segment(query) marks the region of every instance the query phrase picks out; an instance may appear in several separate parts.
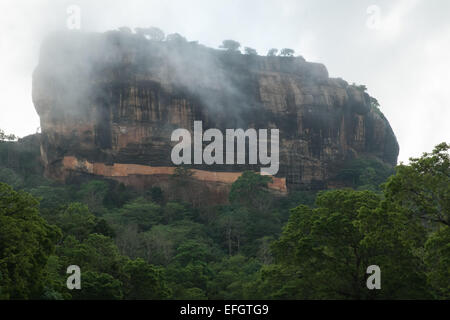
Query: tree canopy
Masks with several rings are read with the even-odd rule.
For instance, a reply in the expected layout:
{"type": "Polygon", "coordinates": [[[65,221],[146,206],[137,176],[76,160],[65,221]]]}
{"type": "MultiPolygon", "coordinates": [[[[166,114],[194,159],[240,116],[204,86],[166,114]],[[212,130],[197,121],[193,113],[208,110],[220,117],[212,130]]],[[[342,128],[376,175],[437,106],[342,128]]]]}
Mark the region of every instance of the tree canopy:
{"type": "Polygon", "coordinates": [[[225,49],[229,51],[235,52],[239,51],[239,49],[241,46],[242,45],[238,42],[234,40],[225,40],[221,43],[223,44],[219,47],[225,49]]]}

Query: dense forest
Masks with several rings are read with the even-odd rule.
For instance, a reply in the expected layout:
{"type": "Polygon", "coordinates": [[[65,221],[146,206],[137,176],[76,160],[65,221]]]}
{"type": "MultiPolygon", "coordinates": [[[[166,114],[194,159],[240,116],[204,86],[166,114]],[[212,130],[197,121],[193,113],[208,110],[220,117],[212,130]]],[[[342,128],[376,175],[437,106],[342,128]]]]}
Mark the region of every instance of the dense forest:
{"type": "MultiPolygon", "coordinates": [[[[227,205],[207,206],[167,200],[163,191],[157,187],[140,192],[113,181],[92,179],[64,185],[45,179],[39,161],[39,151],[34,136],[14,141],[3,135],[0,144],[0,299],[450,299],[450,167],[449,144],[441,143],[432,152],[392,169],[372,159],[353,159],[339,174],[352,188],[318,191],[298,191],[282,196],[271,193],[266,186],[271,178],[249,171],[244,173],[232,186],[227,205]],[[67,269],[71,264],[81,267],[82,290],[69,290],[66,285],[67,269]],[[366,286],[368,265],[378,265],[381,270],[381,290],[368,290],[366,286]]],[[[181,192],[189,169],[181,167],[174,176],[181,192]]]]}

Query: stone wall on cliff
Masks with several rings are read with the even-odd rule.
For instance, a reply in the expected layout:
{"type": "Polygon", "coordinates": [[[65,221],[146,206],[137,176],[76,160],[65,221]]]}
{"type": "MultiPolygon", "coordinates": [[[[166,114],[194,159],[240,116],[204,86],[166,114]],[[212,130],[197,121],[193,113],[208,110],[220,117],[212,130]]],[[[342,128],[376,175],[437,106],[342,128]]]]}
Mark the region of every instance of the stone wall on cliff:
{"type": "MultiPolygon", "coordinates": [[[[326,188],[333,179],[344,161],[360,157],[372,157],[391,165],[396,165],[399,148],[394,133],[385,117],[371,105],[372,98],[363,90],[340,79],[329,78],[325,65],[307,62],[301,57],[267,57],[227,52],[180,40],[159,42],[148,40],[139,35],[111,31],[102,34],[71,32],[52,35],[42,44],[39,63],[33,74],[33,101],[41,121],[41,153],[47,176],[62,180],[73,174],[92,173],[84,166],[67,166],[70,159],[99,166],[114,167],[126,166],[173,167],[170,156],[174,142],[170,141],[172,131],[177,128],[193,129],[194,120],[203,120],[203,129],[250,128],[263,129],[278,128],[280,132],[280,168],[275,185],[284,183],[288,189],[309,188],[326,188]]],[[[223,172],[240,173],[246,170],[259,170],[260,165],[191,165],[198,172],[197,179],[215,175],[219,183],[223,172]]],[[[147,168],[142,172],[154,172],[147,168]]],[[[114,172],[109,169],[102,172],[114,172]]]]}

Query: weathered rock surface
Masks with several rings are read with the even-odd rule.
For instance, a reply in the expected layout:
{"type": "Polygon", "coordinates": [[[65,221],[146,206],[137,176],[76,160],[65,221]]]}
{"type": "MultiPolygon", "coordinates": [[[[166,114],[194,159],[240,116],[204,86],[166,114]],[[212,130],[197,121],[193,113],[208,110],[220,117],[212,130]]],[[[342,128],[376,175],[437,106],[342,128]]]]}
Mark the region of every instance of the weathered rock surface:
{"type": "MultiPolygon", "coordinates": [[[[109,32],[102,34],[65,33],[49,37],[42,46],[39,64],[33,74],[33,100],[41,121],[41,152],[47,176],[61,180],[78,173],[96,174],[135,184],[140,175],[153,185],[152,177],[169,175],[174,171],[170,156],[174,142],[170,141],[172,130],[182,127],[192,130],[194,120],[203,120],[203,129],[218,128],[224,132],[226,128],[278,128],[280,132],[280,169],[272,186],[279,190],[303,188],[325,188],[334,177],[343,161],[359,157],[373,157],[391,165],[396,165],[399,148],[394,134],[387,120],[377,109],[371,106],[371,97],[360,88],[350,85],[345,80],[329,78],[325,65],[306,62],[303,58],[250,56],[211,49],[194,43],[180,41],[162,42],[149,41],[137,35],[109,32]]],[[[260,165],[193,165],[197,180],[228,184],[236,179],[243,170],[253,169],[259,171],[260,165]]]]}

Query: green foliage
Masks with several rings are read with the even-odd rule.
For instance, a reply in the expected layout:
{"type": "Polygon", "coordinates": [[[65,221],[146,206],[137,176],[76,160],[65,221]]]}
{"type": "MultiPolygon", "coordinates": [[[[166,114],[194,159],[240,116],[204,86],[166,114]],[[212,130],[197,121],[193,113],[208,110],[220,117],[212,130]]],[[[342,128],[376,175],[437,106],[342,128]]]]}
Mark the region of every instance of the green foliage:
{"type": "Polygon", "coordinates": [[[57,249],[56,253],[61,257],[61,265],[66,267],[73,264],[80,266],[82,272],[86,270],[109,274],[116,278],[120,276],[123,262],[126,261],[125,257],[120,255],[117,247],[111,238],[97,234],[90,234],[88,238],[81,242],[77,240],[72,236],[68,236],[64,241],[57,249]]]}
{"type": "Polygon", "coordinates": [[[442,143],[435,147],[432,153],[424,153],[422,157],[418,158],[411,158],[409,166],[402,164],[397,167],[395,175],[390,178],[386,184],[385,189],[386,197],[391,201],[407,209],[414,217],[419,218],[430,224],[436,223],[450,226],[449,213],[450,215],[450,157],[449,150],[450,146],[446,143],[442,143]]]}
{"type": "Polygon", "coordinates": [[[159,187],[152,187],[150,193],[151,193],[151,197],[152,201],[156,203],[161,204],[164,202],[164,195],[162,189],[159,187]]]}
{"type": "MultiPolygon", "coordinates": [[[[272,178],[245,171],[230,188],[229,204],[216,206],[192,205],[175,201],[166,202],[162,191],[158,186],[141,192],[117,183],[93,179],[82,184],[58,185],[41,178],[35,162],[36,150],[22,142],[0,142],[0,179],[7,181],[17,189],[26,188],[33,196],[0,183],[0,299],[36,298],[43,299],[345,299],[449,299],[450,243],[448,224],[449,200],[449,165],[448,144],[441,144],[431,153],[397,167],[396,171],[376,160],[360,158],[347,162],[336,176],[357,190],[337,190],[318,193],[300,190],[283,197],[270,192],[267,186],[272,178]],[[366,285],[366,268],[374,263],[382,269],[382,290],[367,290],[366,285]],[[80,265],[82,280],[82,290],[70,290],[66,288],[67,266],[80,265]]],[[[173,176],[176,188],[167,192],[185,192],[193,171],[185,167],[178,167],[173,176]]]]}
{"type": "Polygon", "coordinates": [[[63,187],[51,186],[39,186],[30,189],[29,192],[34,196],[39,199],[40,203],[40,208],[41,212],[48,220],[51,219],[54,214],[54,211],[59,209],[67,205],[71,200],[70,192],[67,188],[63,187]]]}
{"type": "Polygon", "coordinates": [[[263,200],[268,198],[267,196],[268,192],[267,183],[272,182],[272,178],[269,176],[260,175],[251,171],[245,171],[232,185],[231,190],[229,196],[230,203],[235,204],[241,204],[247,206],[254,206],[261,203],[263,200]]]}
{"type": "Polygon", "coordinates": [[[359,158],[347,161],[343,165],[341,169],[336,175],[335,179],[342,182],[351,187],[360,190],[381,191],[380,185],[385,182],[387,178],[393,174],[394,170],[389,166],[376,159],[366,158],[359,158]]]}
{"type": "Polygon", "coordinates": [[[119,300],[123,298],[122,283],[109,274],[105,273],[95,272],[91,271],[87,271],[82,274],[82,290],[72,290],[72,299],[77,300],[119,300]]]}
{"type": "Polygon", "coordinates": [[[136,199],[125,205],[119,210],[122,221],[126,221],[127,224],[136,224],[141,231],[148,231],[151,227],[160,223],[163,217],[163,213],[161,207],[155,203],[149,202],[142,197],[136,199]]]}
{"type": "MultiPolygon", "coordinates": [[[[316,201],[316,210],[305,206],[300,206],[292,211],[292,215],[280,238],[274,245],[275,261],[298,275],[294,279],[295,296],[312,299],[358,299],[385,298],[389,299],[404,298],[427,298],[428,294],[424,290],[425,277],[422,271],[420,260],[414,255],[411,247],[403,241],[402,235],[405,221],[397,214],[379,206],[381,201],[376,194],[366,191],[337,190],[319,194],[316,201]],[[371,291],[366,289],[366,268],[372,264],[379,265],[383,272],[383,291],[371,291]]],[[[293,286],[288,283],[281,286],[293,286]]]]}
{"type": "Polygon", "coordinates": [[[94,180],[87,183],[82,184],[79,191],[77,193],[77,197],[83,202],[87,204],[90,210],[96,214],[101,214],[103,211],[103,205],[104,201],[109,189],[107,182],[96,180],[94,180]]]}
{"type": "Polygon", "coordinates": [[[137,193],[127,187],[122,183],[119,184],[113,183],[109,185],[109,188],[103,200],[103,204],[106,208],[111,209],[121,207],[128,202],[137,197],[137,193]]]}
{"type": "Polygon", "coordinates": [[[123,281],[125,290],[125,298],[134,300],[155,299],[164,299],[170,297],[170,292],[163,278],[163,269],[147,264],[143,259],[137,259],[135,260],[129,260],[124,266],[124,270],[125,276],[123,281]]]}
{"type": "Polygon", "coordinates": [[[40,153],[39,144],[35,136],[31,136],[13,142],[9,141],[0,141],[0,169],[7,168],[10,170],[3,170],[0,174],[0,181],[12,184],[14,187],[21,188],[25,187],[30,188],[39,185],[47,184],[47,180],[42,177],[43,168],[40,162],[39,163],[40,153]]]}
{"type": "Polygon", "coordinates": [[[450,228],[444,225],[440,230],[435,232],[430,236],[425,245],[425,261],[428,268],[427,277],[428,275],[428,281],[433,291],[432,291],[436,299],[450,300],[450,228]]]}
{"type": "Polygon", "coordinates": [[[57,217],[57,225],[60,226],[65,236],[69,236],[70,235],[74,236],[77,240],[82,241],[88,237],[93,231],[96,224],[96,220],[95,215],[91,214],[87,206],[80,203],[70,203],[57,217]]]}
{"type": "Polygon", "coordinates": [[[23,186],[24,182],[22,177],[13,170],[8,168],[0,167],[0,181],[9,185],[13,187],[14,188],[19,188],[23,186]]]}
{"type": "Polygon", "coordinates": [[[1,298],[19,299],[38,298],[42,291],[45,281],[45,267],[49,255],[53,252],[55,243],[60,236],[60,231],[55,227],[48,224],[39,214],[37,200],[29,194],[21,191],[17,192],[4,183],[0,183],[0,289],[1,298]]]}
{"type": "Polygon", "coordinates": [[[257,279],[257,272],[260,267],[260,263],[254,259],[246,257],[242,255],[236,255],[234,256],[225,258],[219,262],[212,264],[212,271],[215,275],[208,284],[208,296],[212,299],[223,299],[227,300],[236,299],[245,299],[254,298],[249,294],[249,283],[257,279]]]}

